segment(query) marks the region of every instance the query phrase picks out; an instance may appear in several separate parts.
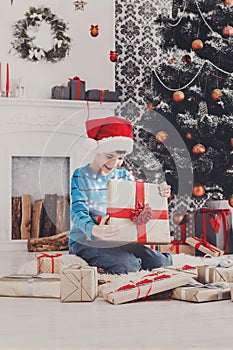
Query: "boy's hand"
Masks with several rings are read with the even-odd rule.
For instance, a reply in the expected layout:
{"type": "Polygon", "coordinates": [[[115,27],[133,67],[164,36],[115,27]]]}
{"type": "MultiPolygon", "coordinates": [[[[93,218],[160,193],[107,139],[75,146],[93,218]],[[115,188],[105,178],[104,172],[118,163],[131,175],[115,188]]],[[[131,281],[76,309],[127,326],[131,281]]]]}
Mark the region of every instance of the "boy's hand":
{"type": "Polygon", "coordinates": [[[163,197],[167,197],[168,198],[171,194],[171,186],[166,183],[167,182],[162,182],[162,183],[158,185],[159,194],[163,197]]]}
{"type": "Polygon", "coordinates": [[[103,217],[100,222],[99,225],[94,225],[92,229],[92,235],[99,238],[103,240],[111,240],[111,236],[112,237],[118,234],[120,230],[120,227],[117,225],[108,225],[106,224],[109,218],[109,215],[103,217]]]}

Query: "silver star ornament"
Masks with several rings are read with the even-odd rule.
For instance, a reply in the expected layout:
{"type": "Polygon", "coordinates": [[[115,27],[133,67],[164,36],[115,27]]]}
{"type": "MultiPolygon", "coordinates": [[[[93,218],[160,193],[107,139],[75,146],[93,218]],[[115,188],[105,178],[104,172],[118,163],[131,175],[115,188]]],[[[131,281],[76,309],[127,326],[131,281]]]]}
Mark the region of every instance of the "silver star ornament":
{"type": "Polygon", "coordinates": [[[75,9],[75,11],[79,10],[84,11],[84,6],[88,3],[84,1],[74,1],[75,9]]]}

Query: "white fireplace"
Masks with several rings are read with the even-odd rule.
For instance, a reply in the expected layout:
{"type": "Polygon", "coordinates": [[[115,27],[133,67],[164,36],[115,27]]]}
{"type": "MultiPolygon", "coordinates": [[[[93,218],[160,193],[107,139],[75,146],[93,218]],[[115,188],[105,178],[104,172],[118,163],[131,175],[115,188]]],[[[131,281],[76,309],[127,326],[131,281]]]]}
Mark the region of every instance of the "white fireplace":
{"type": "MultiPolygon", "coordinates": [[[[19,250],[26,249],[27,240],[12,240],[12,234],[11,230],[12,222],[11,217],[12,177],[12,159],[28,158],[32,158],[39,157],[46,160],[58,157],[66,159],[69,158],[69,175],[76,168],[87,163],[92,157],[90,145],[85,132],[85,122],[89,116],[90,119],[106,117],[114,114],[118,103],[110,103],[89,102],[89,109],[85,101],[43,100],[29,100],[0,98],[0,162],[1,166],[0,181],[0,250],[14,249],[19,250]]],[[[43,165],[39,176],[43,177],[43,165]]],[[[53,181],[49,174],[47,182],[53,181]]],[[[48,163],[44,162],[44,166],[48,163]]]]}

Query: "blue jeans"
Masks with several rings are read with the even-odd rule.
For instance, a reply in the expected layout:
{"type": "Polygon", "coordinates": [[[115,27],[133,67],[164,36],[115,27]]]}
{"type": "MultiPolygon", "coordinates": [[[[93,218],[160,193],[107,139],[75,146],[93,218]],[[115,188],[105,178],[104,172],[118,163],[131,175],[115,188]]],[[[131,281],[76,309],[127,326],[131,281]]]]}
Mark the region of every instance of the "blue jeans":
{"type": "Polygon", "coordinates": [[[155,250],[153,250],[143,245],[137,244],[128,244],[118,247],[108,248],[104,248],[92,247],[76,242],[75,242],[70,245],[69,249],[69,253],[79,256],[85,260],[89,265],[103,268],[107,273],[114,274],[125,274],[129,272],[135,272],[141,270],[150,270],[163,266],[167,266],[172,265],[172,257],[170,253],[161,253],[155,250]]]}

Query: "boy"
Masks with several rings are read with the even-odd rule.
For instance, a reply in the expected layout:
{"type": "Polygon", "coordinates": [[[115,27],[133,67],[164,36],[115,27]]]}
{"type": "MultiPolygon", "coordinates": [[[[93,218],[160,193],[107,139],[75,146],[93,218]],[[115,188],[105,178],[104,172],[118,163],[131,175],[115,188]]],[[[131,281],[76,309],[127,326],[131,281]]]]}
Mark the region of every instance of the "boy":
{"type": "MultiPolygon", "coordinates": [[[[171,253],[161,253],[151,249],[141,244],[127,244],[119,246],[119,244],[109,242],[113,236],[118,234],[119,230],[119,226],[115,225],[106,225],[108,218],[106,215],[106,191],[108,179],[118,179],[132,181],[134,180],[133,176],[125,169],[120,167],[124,160],[125,155],[131,152],[133,148],[133,142],[132,125],[128,120],[118,117],[109,117],[93,120],[86,121],[87,136],[91,139],[95,140],[96,147],[94,160],[89,164],[81,168],[75,170],[71,182],[71,211],[72,227],[69,239],[69,250],[70,254],[75,254],[81,257],[90,265],[102,268],[108,273],[114,274],[125,274],[129,272],[135,272],[141,269],[147,270],[151,270],[158,267],[172,265],[171,253]]],[[[160,195],[167,197],[170,195],[170,186],[162,184],[159,188],[160,195]]]]}

